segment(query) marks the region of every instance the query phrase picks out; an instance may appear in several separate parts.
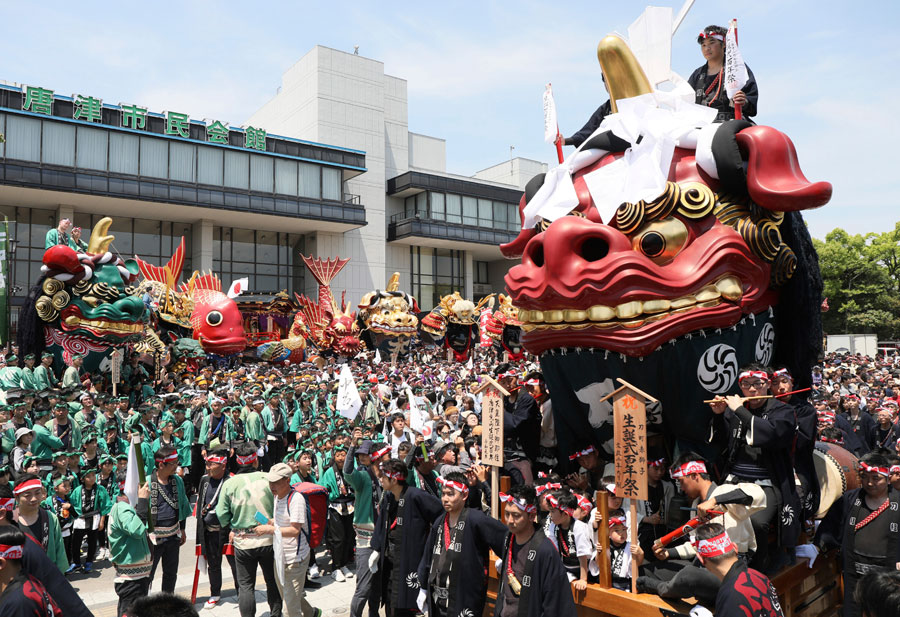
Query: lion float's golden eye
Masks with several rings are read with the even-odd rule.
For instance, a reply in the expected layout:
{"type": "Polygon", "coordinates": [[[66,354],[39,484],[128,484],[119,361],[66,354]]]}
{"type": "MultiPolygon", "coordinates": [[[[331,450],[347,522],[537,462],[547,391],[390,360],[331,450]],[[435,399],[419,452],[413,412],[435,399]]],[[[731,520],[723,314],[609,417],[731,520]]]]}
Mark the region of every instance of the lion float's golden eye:
{"type": "Polygon", "coordinates": [[[634,250],[640,252],[658,264],[668,263],[683,249],[687,242],[689,236],[687,228],[683,222],[672,216],[661,220],[648,223],[631,234],[632,240],[632,246],[634,250]]]}

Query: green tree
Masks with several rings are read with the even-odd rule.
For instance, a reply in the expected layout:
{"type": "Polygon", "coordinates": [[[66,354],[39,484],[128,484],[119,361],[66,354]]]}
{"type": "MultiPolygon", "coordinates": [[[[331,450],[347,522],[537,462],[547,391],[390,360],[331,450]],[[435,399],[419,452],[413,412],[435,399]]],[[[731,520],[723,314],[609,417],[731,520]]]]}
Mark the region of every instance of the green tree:
{"type": "MultiPolygon", "coordinates": [[[[900,251],[892,255],[887,240],[880,238],[884,234],[852,235],[837,227],[827,235],[824,241],[813,240],[818,253],[824,285],[824,296],[829,300],[830,310],[823,314],[823,323],[826,333],[875,333],[881,338],[894,338],[900,331],[900,307],[893,296],[898,284],[892,276],[888,265],[891,259],[900,259],[900,251]]],[[[895,271],[900,275],[900,261],[895,271]]]]}

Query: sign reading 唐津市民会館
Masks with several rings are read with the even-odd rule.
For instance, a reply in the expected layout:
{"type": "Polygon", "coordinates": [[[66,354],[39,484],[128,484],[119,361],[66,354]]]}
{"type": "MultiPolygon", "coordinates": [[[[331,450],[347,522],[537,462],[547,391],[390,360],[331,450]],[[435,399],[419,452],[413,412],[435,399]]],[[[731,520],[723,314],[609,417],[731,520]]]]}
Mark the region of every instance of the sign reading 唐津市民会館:
{"type": "MultiPolygon", "coordinates": [[[[34,86],[23,86],[22,110],[30,113],[49,116],[53,115],[55,96],[53,90],[34,86]]],[[[101,99],[76,93],[71,97],[72,105],[72,119],[90,123],[102,123],[104,106],[101,99]]],[[[123,103],[118,106],[105,106],[118,114],[119,127],[137,130],[147,130],[148,108],[123,103]]],[[[188,114],[175,111],[167,111],[162,114],[165,120],[164,134],[169,136],[190,139],[191,120],[188,114]]],[[[217,144],[229,144],[229,134],[232,129],[219,120],[205,121],[205,142],[217,144]]],[[[250,125],[243,129],[243,147],[259,151],[267,151],[267,131],[250,125]]]]}

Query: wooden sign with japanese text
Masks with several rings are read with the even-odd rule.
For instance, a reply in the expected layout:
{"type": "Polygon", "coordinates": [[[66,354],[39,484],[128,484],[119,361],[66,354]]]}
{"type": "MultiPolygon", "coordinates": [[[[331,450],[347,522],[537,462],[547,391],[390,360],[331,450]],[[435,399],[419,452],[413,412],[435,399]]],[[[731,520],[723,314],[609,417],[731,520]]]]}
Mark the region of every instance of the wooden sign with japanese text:
{"type": "Polygon", "coordinates": [[[122,358],[123,360],[123,354],[119,349],[114,349],[110,355],[111,382],[117,385],[120,381],[122,358]]]}
{"type": "Polygon", "coordinates": [[[641,500],[648,500],[647,475],[646,429],[646,407],[642,396],[627,387],[619,389],[613,396],[614,426],[615,441],[614,446],[616,495],[620,497],[641,500]]]}
{"type": "Polygon", "coordinates": [[[485,393],[482,403],[482,464],[499,467],[503,467],[503,448],[504,434],[503,429],[504,409],[502,397],[495,389],[489,388],[485,393]]]}

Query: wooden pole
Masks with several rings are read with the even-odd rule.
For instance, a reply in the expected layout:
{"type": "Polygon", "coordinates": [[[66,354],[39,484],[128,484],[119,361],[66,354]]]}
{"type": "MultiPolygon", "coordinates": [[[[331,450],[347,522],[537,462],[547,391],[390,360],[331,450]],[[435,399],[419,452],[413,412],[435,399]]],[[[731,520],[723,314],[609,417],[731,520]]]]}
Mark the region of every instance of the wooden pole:
{"type": "Polygon", "coordinates": [[[603,490],[595,491],[595,502],[601,517],[601,521],[598,525],[597,534],[597,561],[599,568],[599,585],[604,588],[610,588],[612,585],[612,578],[609,548],[609,527],[608,523],[609,515],[607,492],[603,490]]]}
{"type": "MultiPolygon", "coordinates": [[[[735,112],[735,120],[742,120],[742,105],[738,104],[734,104],[735,112]]],[[[732,20],[734,26],[735,34],[735,44],[738,44],[737,19],[732,20]]]]}
{"type": "MultiPolygon", "coordinates": [[[[634,543],[638,542],[637,516],[636,503],[635,499],[630,499],[630,526],[631,542],[634,543]]],[[[638,567],[637,563],[633,558],[631,562],[632,593],[636,594],[637,592],[638,567]]]]}
{"type": "Polygon", "coordinates": [[[491,513],[492,517],[499,520],[499,484],[500,478],[499,471],[499,467],[495,466],[491,466],[491,513]]]}

